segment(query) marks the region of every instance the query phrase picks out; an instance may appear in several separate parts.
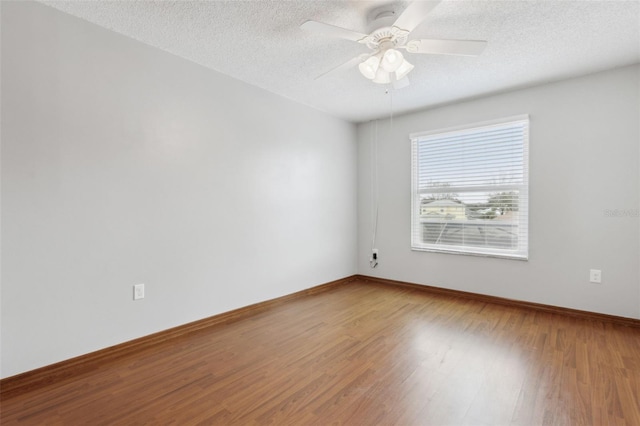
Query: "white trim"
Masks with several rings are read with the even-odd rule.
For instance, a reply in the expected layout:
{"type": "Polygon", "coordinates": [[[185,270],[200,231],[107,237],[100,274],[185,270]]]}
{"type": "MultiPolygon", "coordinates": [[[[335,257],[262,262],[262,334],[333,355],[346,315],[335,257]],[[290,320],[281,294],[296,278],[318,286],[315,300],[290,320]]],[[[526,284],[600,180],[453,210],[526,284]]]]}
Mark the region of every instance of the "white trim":
{"type": "Polygon", "coordinates": [[[438,248],[414,246],[410,247],[412,251],[418,251],[435,253],[452,254],[465,255],[483,257],[487,257],[516,260],[528,261],[528,255],[507,253],[506,249],[504,254],[498,253],[499,249],[492,249],[486,252],[479,248],[463,250],[460,249],[455,246],[447,246],[443,245],[438,248]]]}
{"type": "Polygon", "coordinates": [[[427,131],[412,133],[408,136],[411,141],[428,136],[436,134],[443,135],[450,133],[455,133],[470,129],[477,129],[496,126],[511,122],[520,122],[529,120],[529,114],[522,114],[509,117],[468,124],[464,125],[438,129],[427,131]]]}

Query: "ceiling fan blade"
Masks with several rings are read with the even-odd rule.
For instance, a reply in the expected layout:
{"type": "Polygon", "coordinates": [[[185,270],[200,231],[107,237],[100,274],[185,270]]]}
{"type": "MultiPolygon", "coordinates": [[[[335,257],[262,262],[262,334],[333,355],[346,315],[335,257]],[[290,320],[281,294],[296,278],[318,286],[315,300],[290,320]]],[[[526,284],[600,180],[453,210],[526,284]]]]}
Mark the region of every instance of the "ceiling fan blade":
{"type": "Polygon", "coordinates": [[[427,1],[423,0],[416,0],[407,6],[407,7],[398,18],[393,25],[394,26],[409,32],[413,31],[417,26],[425,20],[427,16],[442,0],[431,0],[427,1]]]}
{"type": "Polygon", "coordinates": [[[300,28],[311,33],[332,37],[340,38],[353,41],[358,41],[368,36],[367,35],[343,28],[320,22],[309,20],[301,24],[300,28]]]}
{"type": "Polygon", "coordinates": [[[449,40],[427,39],[419,39],[417,40],[412,40],[406,44],[406,50],[411,53],[438,54],[449,55],[472,56],[477,56],[481,54],[487,45],[487,41],[473,40],[449,40]]]}
{"type": "Polygon", "coordinates": [[[330,74],[341,71],[346,70],[355,66],[367,59],[374,54],[361,54],[340,65],[337,66],[321,74],[314,78],[315,81],[330,74]]]}

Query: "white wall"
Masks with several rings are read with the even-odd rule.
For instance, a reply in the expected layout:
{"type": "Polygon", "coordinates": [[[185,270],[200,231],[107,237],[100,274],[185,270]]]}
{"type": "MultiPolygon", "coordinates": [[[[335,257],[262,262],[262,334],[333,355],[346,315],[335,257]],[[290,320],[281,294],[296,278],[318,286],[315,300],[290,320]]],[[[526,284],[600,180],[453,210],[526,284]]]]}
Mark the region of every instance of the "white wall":
{"type": "Polygon", "coordinates": [[[546,85],[525,89],[396,117],[390,131],[389,120],[379,121],[379,192],[380,204],[377,247],[380,251],[380,263],[377,269],[369,269],[368,260],[371,243],[371,155],[373,122],[359,125],[359,184],[359,273],[391,279],[640,319],[640,277],[638,267],[640,260],[640,218],[632,212],[640,207],[640,129],[640,67],[636,65],[546,85]],[[410,251],[410,133],[479,122],[519,114],[530,114],[530,260],[523,261],[410,251]],[[603,281],[600,285],[588,283],[590,268],[602,270],[603,281]],[[606,217],[606,209],[632,210],[628,216],[606,217]]]}
{"type": "Polygon", "coordinates": [[[2,376],[5,377],[229,310],[290,293],[356,273],[356,130],[354,126],[39,4],[2,2],[2,303],[1,308],[2,376]],[[146,283],[146,299],[132,301],[132,284],[146,283]]]}

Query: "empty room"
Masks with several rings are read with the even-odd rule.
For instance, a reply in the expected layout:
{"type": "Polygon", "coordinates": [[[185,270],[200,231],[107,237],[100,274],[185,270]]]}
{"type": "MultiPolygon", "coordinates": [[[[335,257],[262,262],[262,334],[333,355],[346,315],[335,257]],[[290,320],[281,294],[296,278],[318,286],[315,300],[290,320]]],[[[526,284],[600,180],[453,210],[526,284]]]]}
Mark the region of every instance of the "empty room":
{"type": "Polygon", "coordinates": [[[0,424],[5,425],[591,425],[640,426],[640,0],[573,1],[539,0],[338,1],[334,0],[88,1],[0,0],[0,190],[0,424]]]}

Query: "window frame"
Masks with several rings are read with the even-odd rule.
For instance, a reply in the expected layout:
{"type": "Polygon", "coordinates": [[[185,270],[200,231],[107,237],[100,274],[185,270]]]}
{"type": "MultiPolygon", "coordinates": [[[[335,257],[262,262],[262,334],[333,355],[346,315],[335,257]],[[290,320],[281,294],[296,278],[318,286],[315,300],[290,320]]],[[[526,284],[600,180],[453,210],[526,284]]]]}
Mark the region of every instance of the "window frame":
{"type": "Polygon", "coordinates": [[[469,255],[475,256],[494,257],[518,260],[528,260],[529,256],[529,155],[530,119],[528,114],[523,114],[487,121],[479,122],[458,126],[413,133],[409,135],[411,147],[411,251],[417,251],[469,255]],[[439,188],[419,189],[418,143],[427,138],[459,133],[511,125],[520,123],[523,125],[522,156],[522,183],[511,183],[471,186],[450,186],[439,188]],[[518,214],[518,247],[514,249],[508,249],[493,247],[489,248],[483,247],[452,245],[427,243],[417,240],[416,226],[420,226],[420,218],[421,194],[476,192],[500,192],[518,190],[519,206],[526,206],[526,215],[518,214]]]}

